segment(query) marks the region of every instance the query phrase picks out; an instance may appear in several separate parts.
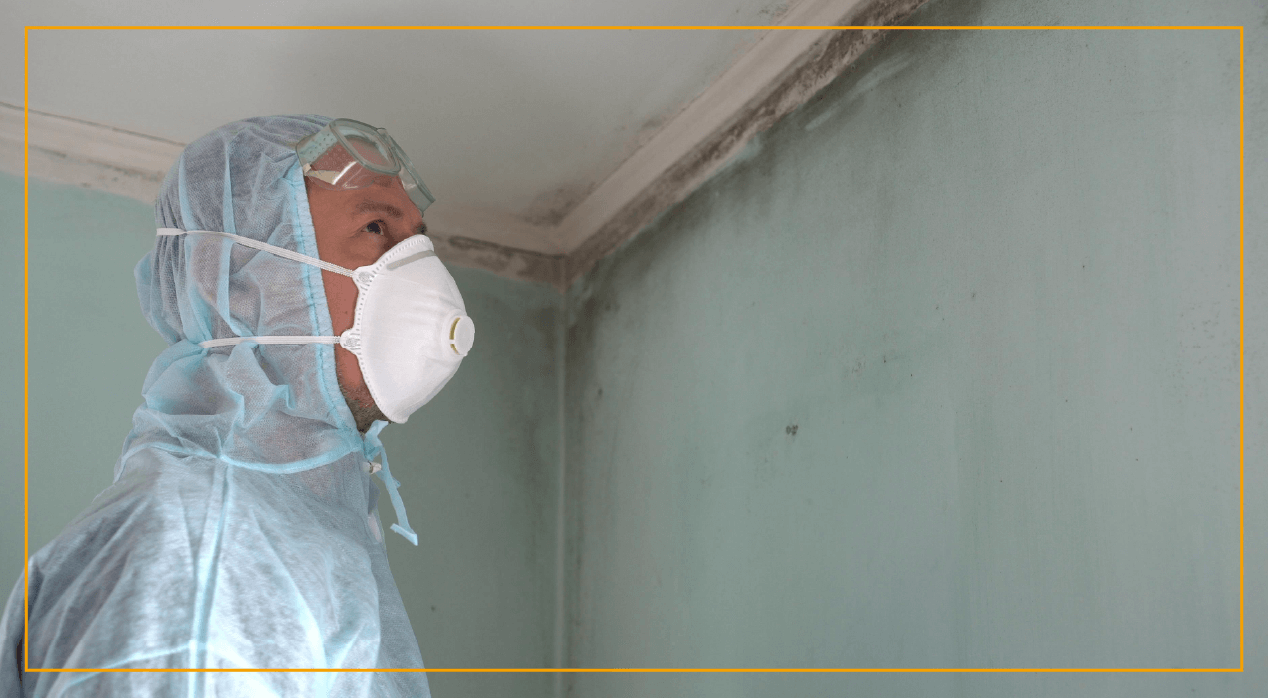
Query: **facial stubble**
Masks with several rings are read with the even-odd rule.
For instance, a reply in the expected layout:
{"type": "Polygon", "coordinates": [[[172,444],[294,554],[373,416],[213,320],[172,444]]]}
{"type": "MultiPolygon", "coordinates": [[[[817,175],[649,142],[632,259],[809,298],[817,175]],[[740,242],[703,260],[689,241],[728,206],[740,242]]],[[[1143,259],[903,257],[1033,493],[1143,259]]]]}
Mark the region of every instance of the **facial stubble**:
{"type": "Polygon", "coordinates": [[[341,392],[353,416],[357,427],[360,432],[366,432],[376,420],[389,421],[385,416],[369,394],[367,388],[362,395],[355,393],[346,387],[347,381],[343,372],[336,362],[336,371],[341,392]]]}

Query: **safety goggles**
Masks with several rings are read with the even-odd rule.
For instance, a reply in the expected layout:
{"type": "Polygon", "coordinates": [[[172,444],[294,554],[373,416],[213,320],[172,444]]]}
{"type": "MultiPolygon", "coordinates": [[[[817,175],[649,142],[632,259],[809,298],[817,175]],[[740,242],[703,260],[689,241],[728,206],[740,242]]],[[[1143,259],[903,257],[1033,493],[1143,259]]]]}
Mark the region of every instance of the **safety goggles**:
{"type": "Polygon", "coordinates": [[[408,157],[386,130],[353,120],[340,118],[333,120],[316,133],[301,140],[296,147],[304,175],[320,185],[331,189],[355,189],[378,184],[390,184],[391,177],[397,177],[410,198],[421,213],[435,200],[413,167],[408,157]]]}

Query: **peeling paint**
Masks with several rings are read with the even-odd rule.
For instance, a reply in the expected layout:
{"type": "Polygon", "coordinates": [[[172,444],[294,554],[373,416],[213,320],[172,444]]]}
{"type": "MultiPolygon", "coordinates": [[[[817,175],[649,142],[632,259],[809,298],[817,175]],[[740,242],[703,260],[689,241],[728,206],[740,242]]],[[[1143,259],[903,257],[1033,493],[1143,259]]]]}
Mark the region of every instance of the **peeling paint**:
{"type": "Polygon", "coordinates": [[[856,99],[865,95],[876,87],[896,77],[907,69],[911,64],[911,57],[904,54],[899,54],[869,67],[865,75],[860,78],[841,99],[808,122],[803,128],[807,132],[813,131],[841,112],[856,99]]]}
{"type": "Polygon", "coordinates": [[[563,257],[556,255],[548,255],[500,245],[495,243],[458,236],[448,236],[432,235],[438,257],[447,264],[483,269],[510,278],[529,282],[550,284],[558,289],[562,283],[563,257]]]}

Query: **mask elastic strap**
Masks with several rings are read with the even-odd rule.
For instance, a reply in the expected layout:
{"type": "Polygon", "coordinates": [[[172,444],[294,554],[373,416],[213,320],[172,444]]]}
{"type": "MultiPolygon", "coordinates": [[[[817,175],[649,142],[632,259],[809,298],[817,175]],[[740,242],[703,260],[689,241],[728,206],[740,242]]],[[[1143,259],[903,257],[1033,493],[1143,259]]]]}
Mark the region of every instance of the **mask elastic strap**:
{"type": "Polygon", "coordinates": [[[416,532],[410,527],[403,501],[398,491],[400,483],[392,477],[385,449],[379,437],[379,433],[388,423],[384,421],[376,421],[365,434],[366,454],[367,460],[372,460],[377,455],[380,459],[382,467],[377,474],[388,490],[388,494],[396,515],[397,521],[390,528],[417,546],[419,541],[416,532]]]}
{"type": "Polygon", "coordinates": [[[312,344],[340,344],[341,336],[304,336],[253,336],[221,338],[200,342],[199,346],[205,348],[212,348],[230,346],[250,342],[265,345],[312,344]]]}
{"type": "MultiPolygon", "coordinates": [[[[235,234],[219,231],[189,231],[173,228],[159,228],[156,234],[160,236],[177,236],[191,234],[219,236],[248,247],[273,254],[294,261],[314,266],[353,278],[353,272],[343,267],[307,255],[235,234]]],[[[255,336],[253,337],[235,337],[214,339],[198,343],[200,347],[211,348],[236,345],[246,342],[274,345],[297,344],[339,344],[341,338],[337,336],[255,336]]]]}
{"type": "MultiPolygon", "coordinates": [[[[417,535],[409,525],[406,511],[398,490],[400,483],[391,476],[390,468],[384,447],[378,434],[388,422],[378,421],[365,434],[364,454],[369,461],[376,456],[380,457],[382,468],[377,472],[386,487],[397,518],[390,528],[417,546],[417,535]]],[[[258,250],[268,252],[293,261],[308,264],[353,278],[352,271],[340,266],[290,250],[234,234],[220,231],[188,231],[172,228],[161,228],[156,230],[159,236],[177,236],[189,234],[197,234],[219,236],[258,250]]],[[[254,342],[260,344],[303,344],[314,343],[337,344],[342,340],[337,336],[258,336],[222,338],[201,342],[200,346],[206,348],[235,345],[246,342],[254,342]]]]}
{"type": "Polygon", "coordinates": [[[198,230],[188,231],[172,228],[161,228],[156,231],[159,236],[175,236],[193,234],[220,236],[231,240],[239,244],[259,250],[268,252],[290,260],[311,265],[352,278],[354,273],[346,268],[307,255],[242,236],[230,233],[218,231],[204,231],[198,230]]]}

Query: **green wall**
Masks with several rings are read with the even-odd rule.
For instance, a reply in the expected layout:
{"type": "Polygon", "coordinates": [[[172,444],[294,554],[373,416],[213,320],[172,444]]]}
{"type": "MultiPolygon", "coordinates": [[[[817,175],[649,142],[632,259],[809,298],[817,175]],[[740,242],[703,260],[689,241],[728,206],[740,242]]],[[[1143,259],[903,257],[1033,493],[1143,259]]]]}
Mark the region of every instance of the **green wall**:
{"type": "Polygon", "coordinates": [[[9,329],[11,340],[0,342],[0,440],[5,456],[0,464],[4,487],[0,487],[0,588],[6,596],[23,569],[23,409],[23,352],[20,337],[23,320],[23,261],[20,253],[22,241],[23,209],[21,181],[0,173],[0,234],[11,252],[0,256],[0,310],[0,325],[9,329]]]}
{"type": "MultiPolygon", "coordinates": [[[[557,515],[559,494],[560,408],[556,364],[561,298],[551,287],[514,282],[482,271],[450,268],[478,329],[478,343],[446,388],[406,423],[385,429],[383,439],[401,480],[412,524],[420,536],[417,549],[393,532],[387,537],[389,558],[428,667],[551,667],[555,660],[557,515]]],[[[443,673],[428,676],[436,698],[472,696],[543,698],[554,693],[553,675],[530,675],[443,673]]]]}
{"type": "MultiPolygon", "coordinates": [[[[140,397],[140,387],[150,364],[165,344],[141,316],[131,269],[153,243],[153,209],[137,202],[108,194],[32,180],[30,189],[29,386],[30,553],[52,540],[113,478],[113,468],[140,397]]],[[[0,225],[10,253],[0,257],[6,302],[0,305],[3,326],[11,330],[10,340],[0,345],[4,384],[2,414],[6,477],[3,535],[0,571],[5,597],[22,570],[23,372],[23,195],[21,178],[0,174],[0,225]]]]}
{"type": "MultiPolygon", "coordinates": [[[[418,549],[393,532],[387,537],[389,558],[428,667],[554,667],[557,569],[557,523],[560,397],[556,377],[557,334],[562,298],[550,287],[514,282],[480,271],[451,267],[478,332],[477,344],[447,388],[406,423],[385,429],[384,438],[395,472],[404,461],[402,496],[406,498],[411,523],[420,536],[418,549]]],[[[554,693],[554,677],[549,674],[483,674],[445,673],[428,676],[435,697],[543,698],[554,693]]]]}
{"type": "MultiPolygon", "coordinates": [[[[569,291],[566,352],[569,664],[587,667],[1237,667],[1239,662],[1238,275],[1238,34],[1223,32],[897,33],[805,106],[765,133],[722,172],[600,265],[569,291]]],[[[1247,650],[1254,678],[1243,675],[575,675],[568,695],[594,697],[825,695],[1052,696],[1264,695],[1263,571],[1262,385],[1247,366],[1247,650]]],[[[1026,2],[935,0],[912,19],[918,25],[1244,22],[1262,34],[1264,7],[1254,3],[1026,2]]],[[[1249,270],[1262,269],[1262,206],[1247,221],[1247,307],[1262,306],[1268,295],[1249,270]]],[[[1247,74],[1264,65],[1257,37],[1247,74]]],[[[1264,192],[1257,170],[1246,192],[1264,192]]]]}
{"type": "MultiPolygon", "coordinates": [[[[576,284],[566,297],[474,270],[453,270],[480,330],[480,345],[448,389],[407,424],[384,432],[421,545],[416,549],[389,535],[389,556],[429,667],[550,666],[554,659],[560,466],[567,462],[566,661],[582,667],[1230,667],[1238,664],[1238,429],[1237,42],[1234,32],[897,34],[809,103],[764,134],[718,175],[576,284]]],[[[1247,24],[1246,237],[1246,674],[574,674],[560,687],[582,698],[682,696],[1258,696],[1268,684],[1264,480],[1265,206],[1264,6],[1252,1],[1138,3],[935,0],[912,20],[920,24],[1247,24]]],[[[131,267],[152,243],[151,207],[107,194],[31,182],[31,546],[38,549],[107,485],[148,365],[162,345],[137,309],[131,267]]],[[[15,337],[0,348],[0,434],[8,483],[22,482],[21,256],[0,254],[0,319],[15,337]]],[[[551,674],[432,674],[435,696],[548,696],[558,688],[551,674]]],[[[0,487],[0,580],[15,580],[21,568],[22,490],[0,487]]],[[[0,175],[0,235],[21,249],[21,179],[0,175]]]]}
{"type": "MultiPolygon", "coordinates": [[[[552,666],[554,657],[560,395],[556,367],[561,297],[550,288],[512,282],[478,270],[452,269],[470,312],[479,325],[480,343],[445,390],[404,425],[388,427],[384,439],[420,540],[417,549],[392,534],[387,537],[390,561],[428,667],[552,666]]],[[[32,180],[30,196],[30,551],[47,543],[112,480],[113,468],[138,403],[144,374],[164,343],[140,315],[132,269],[154,242],[153,207],[113,195],[32,180]]],[[[0,349],[4,370],[0,372],[0,438],[10,456],[4,460],[7,487],[0,488],[0,577],[5,597],[22,569],[22,179],[0,174],[0,233],[15,253],[2,256],[0,322],[14,334],[0,349]]],[[[429,677],[436,696],[548,696],[556,689],[551,675],[437,674],[429,677]]]]}

